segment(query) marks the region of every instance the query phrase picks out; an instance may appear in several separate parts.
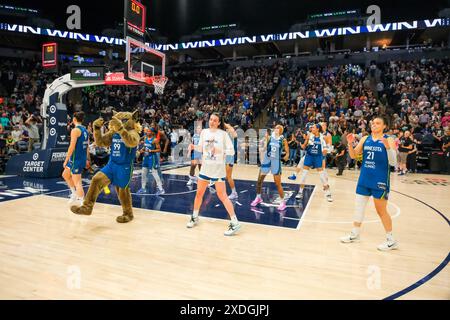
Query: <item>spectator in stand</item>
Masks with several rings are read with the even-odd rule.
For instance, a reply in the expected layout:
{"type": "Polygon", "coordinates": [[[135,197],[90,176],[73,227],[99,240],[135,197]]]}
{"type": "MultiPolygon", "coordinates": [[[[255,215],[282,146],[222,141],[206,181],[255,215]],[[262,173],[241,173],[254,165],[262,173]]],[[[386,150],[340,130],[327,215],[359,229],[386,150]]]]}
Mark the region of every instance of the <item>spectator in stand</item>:
{"type": "Polygon", "coordinates": [[[446,172],[448,174],[450,174],[450,126],[448,126],[446,130],[446,134],[443,138],[443,144],[442,149],[444,153],[446,172]]]}
{"type": "Polygon", "coordinates": [[[297,153],[298,146],[298,142],[294,133],[292,133],[289,137],[288,143],[289,149],[289,157],[288,164],[291,166],[293,166],[295,162],[297,153]]]}
{"type": "Polygon", "coordinates": [[[7,134],[4,129],[2,125],[0,123],[0,156],[4,156],[6,151],[6,140],[7,134]]]}
{"type": "Polygon", "coordinates": [[[5,138],[6,146],[6,151],[7,155],[10,155],[14,153],[17,153],[16,145],[14,140],[12,137],[11,133],[10,133],[6,135],[6,140],[5,138]]]}
{"type": "Polygon", "coordinates": [[[18,144],[23,138],[23,132],[18,125],[16,125],[13,127],[13,131],[11,133],[12,138],[14,142],[16,150],[20,151],[19,150],[18,144]]]}
{"type": "Polygon", "coordinates": [[[450,126],[450,111],[446,111],[448,112],[445,112],[445,116],[443,118],[442,116],[441,123],[443,128],[448,127],[450,126]]]}
{"type": "Polygon", "coordinates": [[[0,123],[6,131],[7,129],[8,131],[8,127],[9,129],[11,122],[10,124],[10,119],[8,117],[6,112],[5,112],[3,113],[2,114],[2,115],[0,119],[0,123]]]}
{"type": "Polygon", "coordinates": [[[37,126],[37,118],[33,115],[27,119],[25,123],[27,128],[28,136],[28,150],[29,152],[33,150],[33,145],[38,142],[40,141],[39,130],[37,126]]]}
{"type": "Polygon", "coordinates": [[[435,140],[435,144],[439,149],[442,144],[442,140],[445,135],[445,130],[441,127],[441,123],[439,122],[435,122],[432,127],[430,131],[433,136],[435,140]]]}

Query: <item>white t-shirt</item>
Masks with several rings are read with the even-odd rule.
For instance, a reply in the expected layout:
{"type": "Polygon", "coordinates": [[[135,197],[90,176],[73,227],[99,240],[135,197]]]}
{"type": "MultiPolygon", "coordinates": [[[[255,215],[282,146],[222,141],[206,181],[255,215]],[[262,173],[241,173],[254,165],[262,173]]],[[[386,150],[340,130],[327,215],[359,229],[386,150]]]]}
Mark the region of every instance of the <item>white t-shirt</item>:
{"type": "Polygon", "coordinates": [[[200,140],[198,146],[200,152],[202,152],[202,165],[200,174],[211,178],[226,178],[225,162],[226,156],[234,156],[234,149],[233,144],[229,136],[225,131],[218,129],[214,130],[208,129],[203,129],[200,135],[200,140]]]}

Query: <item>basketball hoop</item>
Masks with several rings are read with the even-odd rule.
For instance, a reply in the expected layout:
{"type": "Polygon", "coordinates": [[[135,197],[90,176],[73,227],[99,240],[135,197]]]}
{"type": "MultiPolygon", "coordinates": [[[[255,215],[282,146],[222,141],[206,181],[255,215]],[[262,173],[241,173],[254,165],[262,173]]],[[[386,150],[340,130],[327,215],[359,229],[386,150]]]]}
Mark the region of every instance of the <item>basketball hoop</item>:
{"type": "Polygon", "coordinates": [[[164,90],[166,85],[168,81],[168,78],[165,76],[154,76],[150,77],[152,83],[150,83],[154,86],[155,92],[156,94],[160,95],[164,93],[164,90]]]}

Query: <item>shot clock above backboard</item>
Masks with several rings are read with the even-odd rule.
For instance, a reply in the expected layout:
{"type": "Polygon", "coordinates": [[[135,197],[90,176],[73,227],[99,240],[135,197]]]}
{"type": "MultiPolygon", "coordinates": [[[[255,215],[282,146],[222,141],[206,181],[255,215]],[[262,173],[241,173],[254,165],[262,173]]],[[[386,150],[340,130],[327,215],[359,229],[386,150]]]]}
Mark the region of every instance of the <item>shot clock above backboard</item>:
{"type": "Polygon", "coordinates": [[[146,7],[141,3],[137,0],[124,0],[125,4],[124,16],[125,18],[125,32],[124,37],[129,36],[141,41],[144,39],[146,24],[146,7]]]}

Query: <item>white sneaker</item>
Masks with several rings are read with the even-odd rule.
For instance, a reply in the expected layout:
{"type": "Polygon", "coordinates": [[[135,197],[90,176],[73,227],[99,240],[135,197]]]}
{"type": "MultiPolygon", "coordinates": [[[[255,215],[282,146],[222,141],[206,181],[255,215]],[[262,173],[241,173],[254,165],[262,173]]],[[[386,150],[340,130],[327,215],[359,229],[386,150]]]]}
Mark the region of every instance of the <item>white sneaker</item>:
{"type": "Polygon", "coordinates": [[[84,198],[77,198],[75,202],[75,203],[81,207],[82,205],[83,207],[84,198]]]}
{"type": "Polygon", "coordinates": [[[331,193],[328,193],[325,195],[328,202],[333,202],[333,199],[331,193]]]}
{"type": "Polygon", "coordinates": [[[298,192],[296,196],[295,195],[295,199],[303,199],[303,192],[298,192]]]}
{"type": "Polygon", "coordinates": [[[399,247],[399,245],[397,241],[396,240],[388,241],[388,240],[378,246],[377,249],[381,251],[388,251],[392,250],[400,248],[399,247]]]}
{"type": "Polygon", "coordinates": [[[186,227],[188,228],[192,228],[198,224],[199,220],[199,218],[197,217],[194,218],[194,217],[192,214],[190,220],[187,224],[186,227]]]}
{"type": "Polygon", "coordinates": [[[341,242],[344,243],[348,243],[359,242],[360,240],[360,234],[356,235],[352,233],[350,233],[350,234],[340,238],[341,242]]]}
{"type": "Polygon", "coordinates": [[[235,234],[236,232],[240,230],[241,226],[238,221],[238,223],[236,224],[230,223],[227,231],[224,232],[224,235],[227,236],[231,236],[235,234]]]}
{"type": "Polygon", "coordinates": [[[195,177],[191,177],[190,175],[190,178],[187,184],[187,186],[192,186],[192,185],[197,183],[197,177],[193,176],[195,177]]]}
{"type": "Polygon", "coordinates": [[[237,200],[238,198],[238,194],[237,192],[233,192],[227,197],[231,200],[237,200]]]}
{"type": "Polygon", "coordinates": [[[68,204],[73,204],[77,199],[77,198],[76,194],[72,193],[69,200],[68,199],[68,204]]]}

